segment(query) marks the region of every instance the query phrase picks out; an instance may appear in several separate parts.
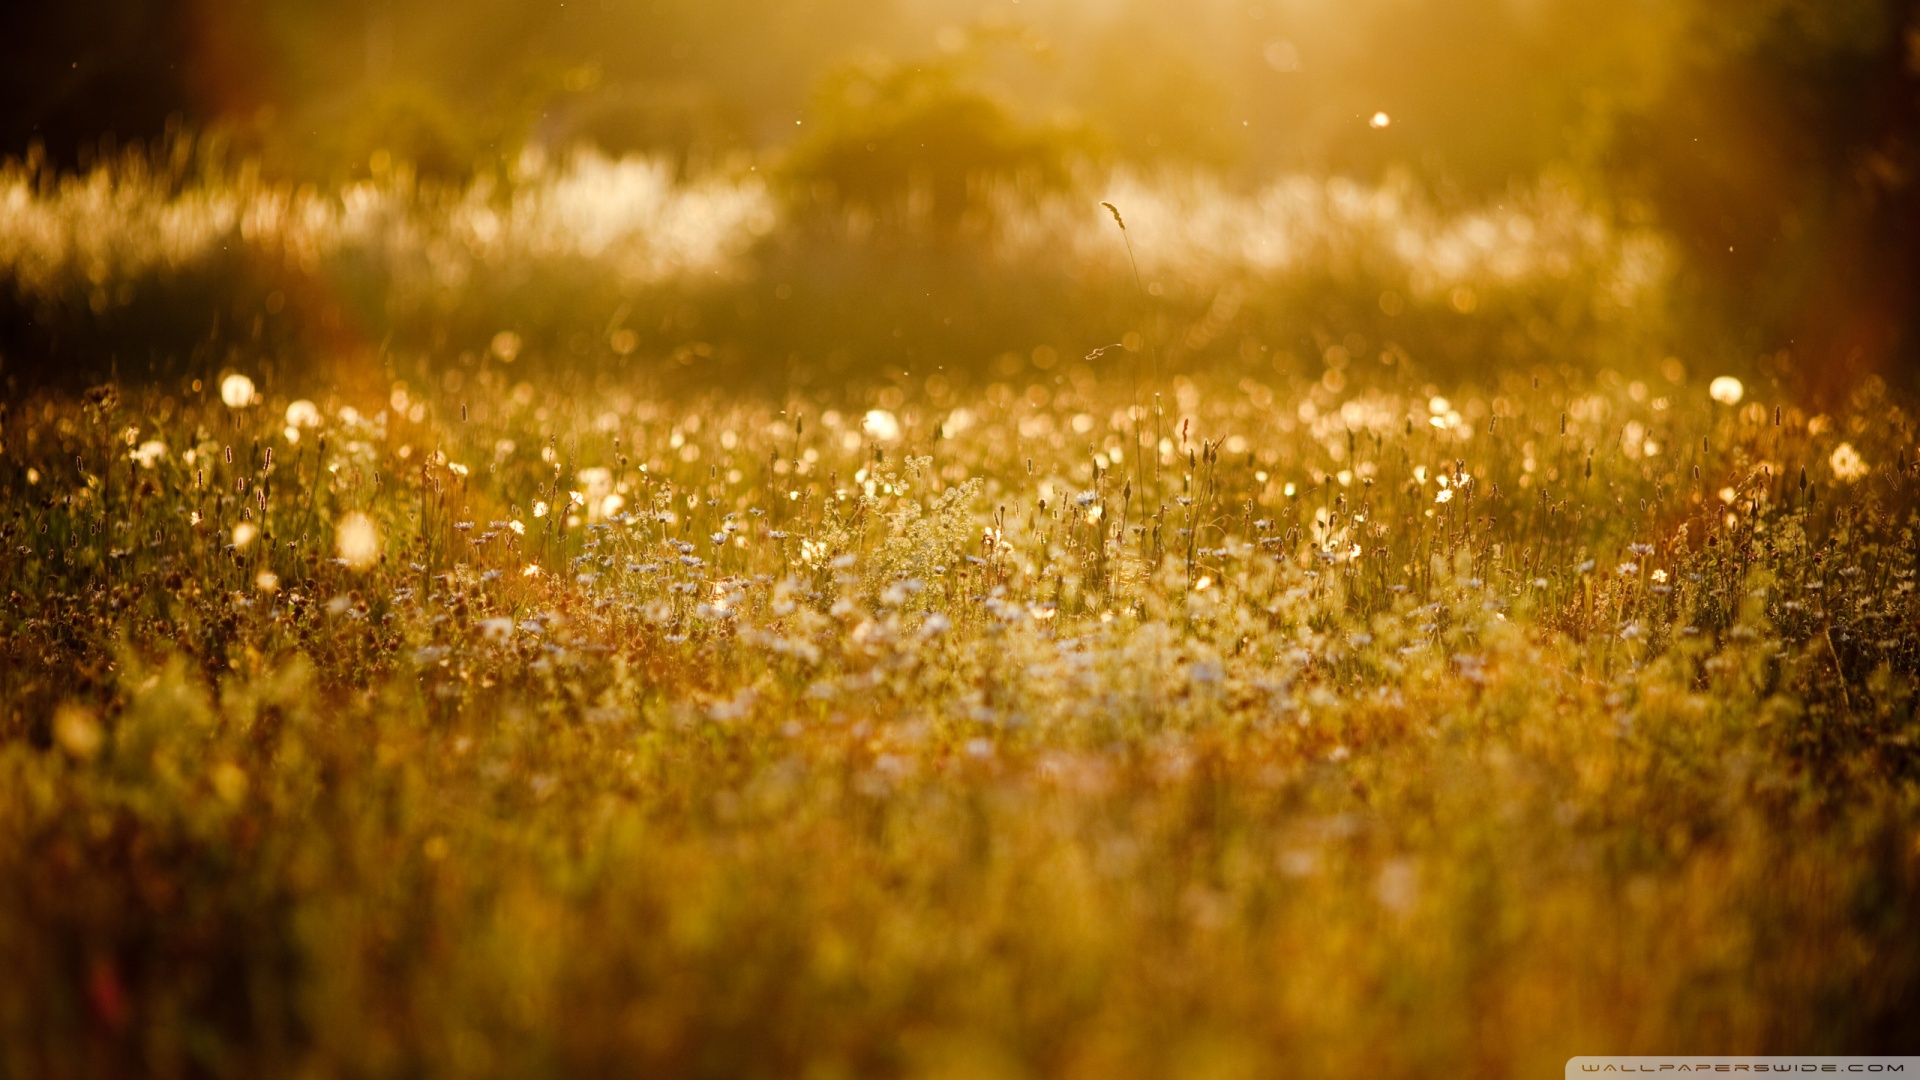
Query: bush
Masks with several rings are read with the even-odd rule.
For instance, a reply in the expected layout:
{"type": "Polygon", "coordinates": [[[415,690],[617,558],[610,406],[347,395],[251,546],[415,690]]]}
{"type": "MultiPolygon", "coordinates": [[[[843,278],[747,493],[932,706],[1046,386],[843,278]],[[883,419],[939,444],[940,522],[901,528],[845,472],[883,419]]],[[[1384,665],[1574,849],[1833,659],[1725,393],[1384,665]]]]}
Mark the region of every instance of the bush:
{"type": "Polygon", "coordinates": [[[1007,104],[974,83],[975,55],[965,55],[916,63],[872,61],[847,66],[825,79],[818,96],[813,131],[795,147],[787,169],[792,194],[801,204],[829,213],[853,212],[947,234],[964,225],[985,226],[992,216],[985,194],[993,184],[1010,180],[1028,191],[1060,190],[1068,184],[1072,157],[1087,147],[1084,136],[1070,129],[1029,124],[1017,117],[1007,104]]]}

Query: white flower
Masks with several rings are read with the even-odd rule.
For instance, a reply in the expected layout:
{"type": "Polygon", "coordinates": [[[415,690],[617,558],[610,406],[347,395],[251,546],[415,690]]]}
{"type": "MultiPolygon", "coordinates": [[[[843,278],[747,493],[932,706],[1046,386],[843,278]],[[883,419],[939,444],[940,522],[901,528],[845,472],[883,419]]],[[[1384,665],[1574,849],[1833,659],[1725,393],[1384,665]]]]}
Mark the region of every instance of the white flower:
{"type": "Polygon", "coordinates": [[[285,424],[291,428],[310,428],[319,426],[321,422],[321,414],[315,403],[306,399],[299,399],[290,403],[285,412],[285,424]]]}
{"type": "Polygon", "coordinates": [[[367,515],[356,511],[344,515],[336,525],[336,548],[339,558],[352,569],[365,569],[373,565],[380,557],[381,540],[377,526],[367,515]]]}
{"type": "Polygon", "coordinates": [[[236,373],[226,376],[222,381],[220,387],[220,395],[223,402],[230,408],[237,409],[251,405],[254,399],[255,389],[251,379],[241,374],[236,373]]]}
{"type": "Polygon", "coordinates": [[[893,413],[884,409],[872,409],[865,414],[862,424],[863,430],[871,437],[882,442],[893,442],[901,439],[902,431],[899,421],[893,413]]]}
{"type": "Polygon", "coordinates": [[[1866,477],[1871,471],[1869,466],[1851,444],[1843,442],[1836,447],[1829,458],[1829,465],[1836,478],[1845,483],[1852,483],[1866,477]]]}
{"type": "Polygon", "coordinates": [[[1711,381],[1709,389],[1710,397],[1715,401],[1731,406],[1741,401],[1744,395],[1744,386],[1740,380],[1731,376],[1720,376],[1711,381]]]}
{"type": "Polygon", "coordinates": [[[590,496],[599,496],[613,490],[613,474],[609,468],[597,466],[580,469],[576,476],[584,491],[590,496]]]}

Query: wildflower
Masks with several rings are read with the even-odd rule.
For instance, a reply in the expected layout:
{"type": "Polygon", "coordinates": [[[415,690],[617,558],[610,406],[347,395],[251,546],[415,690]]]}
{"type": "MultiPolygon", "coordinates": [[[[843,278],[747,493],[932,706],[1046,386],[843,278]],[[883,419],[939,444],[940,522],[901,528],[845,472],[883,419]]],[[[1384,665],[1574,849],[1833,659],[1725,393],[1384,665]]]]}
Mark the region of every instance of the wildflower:
{"type": "Polygon", "coordinates": [[[518,520],[514,520],[507,523],[507,528],[517,535],[524,535],[525,531],[525,527],[524,523],[518,520]]]}
{"type": "Polygon", "coordinates": [[[216,794],[225,802],[231,805],[236,805],[244,799],[249,787],[248,777],[242,768],[231,762],[221,762],[210,771],[209,780],[216,794]]]}
{"type": "Polygon", "coordinates": [[[1417,867],[1410,859],[1398,858],[1390,861],[1382,867],[1375,882],[1375,897],[1383,907],[1397,914],[1405,914],[1413,908],[1419,899],[1419,877],[1417,867]]]}
{"type": "Polygon", "coordinates": [[[1444,488],[1436,494],[1435,502],[1439,504],[1444,504],[1450,502],[1454,496],[1454,491],[1450,488],[1444,488]]]}
{"type": "Polygon", "coordinates": [[[272,593],[279,591],[279,577],[270,570],[262,570],[256,575],[255,585],[261,592],[272,593]]]}
{"type": "Polygon", "coordinates": [[[549,511],[549,505],[544,501],[536,500],[533,505],[533,515],[536,519],[545,517],[549,511]]]}
{"type": "Polygon", "coordinates": [[[166,443],[156,439],[143,442],[136,448],[130,452],[130,457],[143,468],[152,469],[159,460],[166,458],[168,450],[166,443]]]}
{"type": "Polygon", "coordinates": [[[1731,376],[1721,376],[1711,380],[1709,394],[1712,400],[1729,406],[1737,404],[1744,396],[1744,386],[1740,380],[1731,376]]]}
{"type": "Polygon", "coordinates": [[[757,694],[752,687],[743,689],[729,699],[712,703],[707,708],[707,715],[712,720],[723,723],[738,720],[750,715],[757,694]]]}
{"type": "Polygon", "coordinates": [[[1869,475],[1870,468],[1858,452],[1848,443],[1843,442],[1836,447],[1829,458],[1829,465],[1836,478],[1845,483],[1853,483],[1869,475]]]}
{"type": "Polygon", "coordinates": [[[286,427],[293,429],[318,427],[322,421],[320,411],[312,401],[305,399],[299,399],[292,402],[287,406],[284,416],[286,427]]]}
{"type": "Polygon", "coordinates": [[[235,373],[227,376],[222,380],[219,390],[221,399],[229,408],[238,409],[251,405],[255,396],[255,388],[251,379],[241,374],[235,373]]]}
{"type": "Polygon", "coordinates": [[[75,703],[65,703],[56,710],[53,722],[53,738],[69,756],[79,761],[91,760],[99,751],[104,741],[104,734],[97,718],[91,708],[75,703]]]}
{"type": "Polygon", "coordinates": [[[870,437],[882,442],[895,442],[901,438],[902,430],[898,420],[892,412],[884,409],[868,410],[863,419],[862,428],[870,437]]]}
{"type": "Polygon", "coordinates": [[[349,568],[363,570],[373,565],[380,557],[381,539],[375,522],[365,514],[355,511],[344,515],[336,526],[336,550],[338,556],[349,568]]]}
{"type": "Polygon", "coordinates": [[[258,529],[252,522],[242,521],[234,526],[232,533],[233,547],[242,549],[249,545],[258,535],[258,529]]]}
{"type": "Polygon", "coordinates": [[[613,485],[613,474],[609,468],[598,466],[580,469],[577,474],[577,480],[587,492],[596,494],[611,490],[613,485]]]}

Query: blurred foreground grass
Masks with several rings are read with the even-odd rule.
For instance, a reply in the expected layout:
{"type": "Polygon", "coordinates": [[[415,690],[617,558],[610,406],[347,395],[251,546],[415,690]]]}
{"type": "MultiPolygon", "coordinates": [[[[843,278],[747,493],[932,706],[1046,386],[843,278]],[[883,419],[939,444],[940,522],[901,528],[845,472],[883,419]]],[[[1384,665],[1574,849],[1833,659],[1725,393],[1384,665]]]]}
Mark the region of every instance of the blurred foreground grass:
{"type": "Polygon", "coordinates": [[[810,399],[652,398],[625,380],[527,376],[498,362],[433,386],[297,400],[263,379],[16,396],[0,428],[0,703],[0,1070],[12,1076],[1413,1076],[1554,1074],[1571,1053],[1913,1050],[1920,1003],[1920,761],[1913,416],[1875,382],[1825,414],[1672,365],[1647,379],[1546,367],[1430,386],[1390,369],[1361,380],[1272,374],[1136,381],[1140,355],[1119,349],[1048,375],[888,387],[840,413],[810,399]]]}

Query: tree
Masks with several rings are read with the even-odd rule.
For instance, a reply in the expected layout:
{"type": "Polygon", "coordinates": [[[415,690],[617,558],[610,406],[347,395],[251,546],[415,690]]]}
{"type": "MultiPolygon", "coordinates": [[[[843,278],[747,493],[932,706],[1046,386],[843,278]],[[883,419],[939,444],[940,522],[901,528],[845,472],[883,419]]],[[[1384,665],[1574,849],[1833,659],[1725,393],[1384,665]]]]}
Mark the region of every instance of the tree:
{"type": "Polygon", "coordinates": [[[1745,331],[1737,344],[1758,352],[1785,347],[1814,388],[1835,392],[1866,371],[1920,377],[1920,7],[1911,0],[1707,0],[1696,6],[1664,90],[1649,107],[1621,118],[1604,166],[1618,192],[1646,199],[1683,248],[1689,270],[1685,285],[1721,316],[1716,328],[1745,331]]]}

